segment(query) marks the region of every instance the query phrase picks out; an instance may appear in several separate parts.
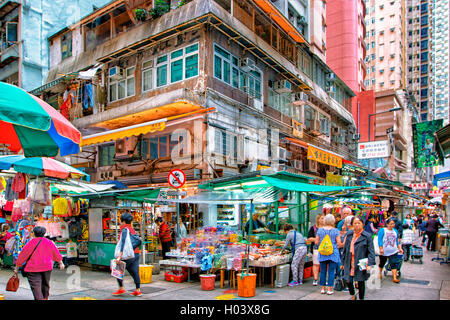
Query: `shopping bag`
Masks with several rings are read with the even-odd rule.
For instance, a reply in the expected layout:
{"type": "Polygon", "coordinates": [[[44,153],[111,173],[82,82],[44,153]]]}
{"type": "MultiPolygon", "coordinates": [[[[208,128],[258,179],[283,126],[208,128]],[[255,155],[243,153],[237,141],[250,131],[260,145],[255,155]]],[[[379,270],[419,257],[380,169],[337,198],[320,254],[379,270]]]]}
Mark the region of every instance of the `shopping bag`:
{"type": "Polygon", "coordinates": [[[111,275],[116,278],[120,280],[123,280],[125,269],[126,264],[125,263],[121,261],[117,261],[116,259],[112,259],[110,264],[111,270],[111,275]]]}
{"type": "Polygon", "coordinates": [[[115,253],[114,258],[118,258],[120,251],[121,247],[122,237],[125,237],[125,242],[122,254],[122,260],[128,260],[134,258],[135,256],[131,241],[129,232],[122,232],[121,238],[117,244],[115,249],[115,253]]]}
{"type": "Polygon", "coordinates": [[[327,234],[322,241],[319,246],[318,251],[321,255],[331,255],[333,252],[333,247],[330,236],[327,234]]]}
{"type": "Polygon", "coordinates": [[[378,237],[376,234],[373,239],[373,241],[374,251],[376,255],[380,255],[380,250],[378,242],[378,237]]]}
{"type": "Polygon", "coordinates": [[[17,291],[19,287],[20,281],[17,275],[15,274],[7,281],[6,291],[10,291],[15,292],[17,291]]]}

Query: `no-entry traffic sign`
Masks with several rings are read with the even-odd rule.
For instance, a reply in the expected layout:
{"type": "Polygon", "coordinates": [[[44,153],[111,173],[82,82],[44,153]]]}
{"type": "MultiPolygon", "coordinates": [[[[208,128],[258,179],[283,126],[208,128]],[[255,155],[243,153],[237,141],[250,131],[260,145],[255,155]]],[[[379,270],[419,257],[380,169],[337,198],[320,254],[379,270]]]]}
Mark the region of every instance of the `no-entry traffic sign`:
{"type": "Polygon", "coordinates": [[[168,176],[168,181],[169,185],[175,188],[179,188],[183,186],[185,184],[186,180],[186,176],[184,172],[182,170],[178,169],[175,169],[171,171],[168,176]]]}

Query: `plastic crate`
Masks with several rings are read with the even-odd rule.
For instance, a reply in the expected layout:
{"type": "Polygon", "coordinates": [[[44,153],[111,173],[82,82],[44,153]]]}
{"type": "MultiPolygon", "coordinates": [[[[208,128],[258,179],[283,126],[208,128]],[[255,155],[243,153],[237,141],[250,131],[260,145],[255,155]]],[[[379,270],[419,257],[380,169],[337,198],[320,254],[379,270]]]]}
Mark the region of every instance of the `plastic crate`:
{"type": "Polygon", "coordinates": [[[187,273],[185,273],[181,271],[173,270],[175,271],[169,271],[165,273],[165,280],[170,282],[174,282],[181,283],[187,280],[187,273]]]}

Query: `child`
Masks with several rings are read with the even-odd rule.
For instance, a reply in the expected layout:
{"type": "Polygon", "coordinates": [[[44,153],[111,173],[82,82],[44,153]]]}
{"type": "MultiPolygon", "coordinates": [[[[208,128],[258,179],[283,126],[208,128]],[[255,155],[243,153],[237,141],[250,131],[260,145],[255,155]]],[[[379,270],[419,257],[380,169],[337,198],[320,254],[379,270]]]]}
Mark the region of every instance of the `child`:
{"type": "Polygon", "coordinates": [[[414,233],[411,229],[408,228],[408,224],[404,224],[403,227],[403,231],[402,246],[404,253],[404,260],[405,262],[409,260],[410,253],[410,249],[413,243],[414,233]]]}

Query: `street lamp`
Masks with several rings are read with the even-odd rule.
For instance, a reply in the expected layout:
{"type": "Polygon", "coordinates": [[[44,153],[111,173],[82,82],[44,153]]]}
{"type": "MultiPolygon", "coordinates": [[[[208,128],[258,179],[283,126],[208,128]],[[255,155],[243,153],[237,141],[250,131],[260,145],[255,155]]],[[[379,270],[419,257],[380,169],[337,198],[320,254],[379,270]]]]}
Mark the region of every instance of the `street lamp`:
{"type": "MultiPolygon", "coordinates": [[[[371,139],[371,134],[370,136],[371,130],[371,117],[374,116],[385,113],[387,113],[402,110],[402,108],[400,107],[395,107],[388,110],[375,113],[371,114],[369,114],[369,118],[368,135],[368,140],[370,143],[371,139]]],[[[371,162],[369,158],[369,160],[369,170],[370,168],[370,164],[371,162]]]]}

